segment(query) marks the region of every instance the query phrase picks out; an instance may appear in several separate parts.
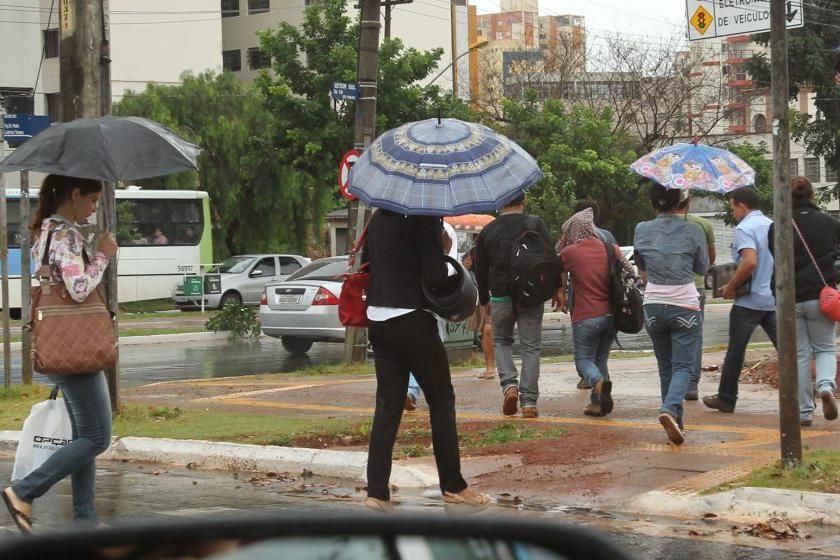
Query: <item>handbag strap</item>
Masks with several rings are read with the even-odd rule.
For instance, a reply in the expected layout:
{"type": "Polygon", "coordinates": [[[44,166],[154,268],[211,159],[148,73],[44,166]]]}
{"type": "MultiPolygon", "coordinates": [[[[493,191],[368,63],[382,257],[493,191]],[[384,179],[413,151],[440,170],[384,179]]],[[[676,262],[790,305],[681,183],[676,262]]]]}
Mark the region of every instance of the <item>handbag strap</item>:
{"type": "Polygon", "coordinates": [[[49,396],[49,400],[56,400],[60,389],[58,385],[55,385],[52,389],[50,394],[49,396]]]}
{"type": "Polygon", "coordinates": [[[348,264],[348,268],[352,268],[355,263],[356,257],[364,245],[370,221],[368,221],[365,225],[361,235],[357,241],[350,254],[350,258],[348,264]]]}
{"type": "Polygon", "coordinates": [[[822,281],[825,286],[828,286],[828,284],[810,248],[803,235],[797,225],[795,220],[792,219],[793,226],[804,246],[822,281]]]}

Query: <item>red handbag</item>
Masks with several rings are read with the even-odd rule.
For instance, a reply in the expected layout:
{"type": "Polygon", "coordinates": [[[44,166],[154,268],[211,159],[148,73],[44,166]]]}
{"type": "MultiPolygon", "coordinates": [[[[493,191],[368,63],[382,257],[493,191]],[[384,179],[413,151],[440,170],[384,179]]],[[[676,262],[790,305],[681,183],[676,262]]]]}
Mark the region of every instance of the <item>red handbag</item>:
{"type": "Polygon", "coordinates": [[[834,321],[840,321],[840,290],[832,286],[828,285],[822,272],[805,239],[798,227],[795,221],[792,220],[793,226],[799,236],[821,279],[824,285],[819,294],[819,307],[822,313],[828,318],[834,321]]]}
{"type": "Polygon", "coordinates": [[[369,263],[364,263],[356,272],[352,272],[357,255],[364,244],[367,232],[367,224],[352,251],[348,264],[348,272],[343,275],[343,280],[338,307],[339,320],[344,327],[368,327],[367,311],[368,306],[367,299],[367,294],[369,282],[369,263]]]}

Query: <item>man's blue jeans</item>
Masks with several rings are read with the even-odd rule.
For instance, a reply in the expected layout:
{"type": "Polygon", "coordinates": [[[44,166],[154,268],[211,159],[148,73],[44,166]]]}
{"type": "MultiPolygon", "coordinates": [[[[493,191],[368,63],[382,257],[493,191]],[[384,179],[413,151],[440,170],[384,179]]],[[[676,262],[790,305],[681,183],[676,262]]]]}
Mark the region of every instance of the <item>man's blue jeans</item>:
{"type": "Polygon", "coordinates": [[[773,345],[777,346],[776,316],[775,311],[766,311],[756,310],[737,305],[733,305],[730,312],[729,325],[729,343],[721,371],[721,378],[719,384],[718,396],[722,401],[734,405],[738,396],[738,383],[744,361],[747,346],[754,331],[759,325],[763,328],[773,345]]]}
{"type": "Polygon", "coordinates": [[[683,428],[683,400],[691,382],[691,378],[696,359],[697,346],[700,342],[702,323],[700,312],[676,306],[663,304],[645,304],[644,309],[646,329],[652,341],[659,370],[662,403],[661,412],[666,412],[672,415],[683,428]]]}
{"type": "Polygon", "coordinates": [[[816,380],[817,392],[828,391],[833,393],[836,389],[835,381],[836,367],[836,351],[835,322],[824,315],[819,308],[819,299],[796,303],[795,312],[797,344],[800,420],[811,420],[815,409],[814,385],[811,379],[811,356],[815,358],[816,380]]]}
{"type": "Polygon", "coordinates": [[[518,386],[521,406],[536,406],[539,395],[539,378],[542,335],[542,324],[544,308],[542,304],[529,307],[514,309],[513,303],[508,301],[492,301],[491,306],[491,316],[496,357],[496,363],[503,391],[513,386],[518,386]],[[514,340],[514,326],[518,326],[522,371],[520,380],[514,363],[512,347],[514,340]]]}
{"type": "Polygon", "coordinates": [[[592,402],[599,402],[594,391],[597,383],[602,380],[609,380],[608,361],[609,353],[615,334],[613,317],[609,315],[583,319],[572,324],[575,366],[580,376],[588,382],[592,390],[591,398],[592,402]]]}
{"type": "Polygon", "coordinates": [[[55,484],[69,475],[72,483],[74,518],[79,521],[96,522],[96,514],[94,501],[95,489],[95,457],[107,450],[111,442],[112,419],[109,393],[104,372],[92,374],[66,375],[49,375],[50,380],[61,389],[71,421],[73,440],[55,453],[37,469],[12,485],[14,493],[29,504],[44,494],[55,484]]]}

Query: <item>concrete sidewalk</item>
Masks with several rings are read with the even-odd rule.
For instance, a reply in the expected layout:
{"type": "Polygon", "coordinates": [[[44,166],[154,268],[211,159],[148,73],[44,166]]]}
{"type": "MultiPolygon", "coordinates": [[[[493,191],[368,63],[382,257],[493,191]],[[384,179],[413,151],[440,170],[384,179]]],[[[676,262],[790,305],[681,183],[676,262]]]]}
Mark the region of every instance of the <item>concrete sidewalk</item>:
{"type": "MultiPolygon", "coordinates": [[[[549,509],[558,505],[655,515],[664,514],[700,518],[708,512],[737,522],[785,512],[794,521],[816,521],[840,525],[840,495],[744,489],[708,496],[703,493],[744,476],[754,468],[774,462],[779,457],[778,393],[768,386],[743,384],[736,414],[724,415],[704,407],[700,402],[686,402],[687,439],[683,447],[670,444],[656,418],[659,410],[659,381],[653,356],[610,360],[616,410],[607,418],[589,418],[582,414],[589,392],[575,389],[578,378],[573,363],[544,362],[541,375],[540,419],[503,418],[500,414],[501,392],[497,381],[476,379],[478,370],[454,373],[453,379],[458,405],[459,430],[463,436],[481,427],[507,425],[561,428],[565,433],[559,437],[473,448],[463,453],[463,471],[475,488],[522,506],[549,509]]],[[[323,376],[300,377],[279,375],[159,383],[125,391],[125,402],[266,414],[279,417],[369,418],[373,411],[375,384],[373,375],[323,376]]],[[[364,481],[365,447],[334,444],[327,450],[130,438],[121,438],[109,450],[110,458],[227,469],[301,473],[305,470],[317,475],[364,481]]],[[[434,488],[437,481],[433,457],[429,455],[395,462],[393,483],[403,488],[434,488]]],[[[840,422],[828,422],[816,415],[814,426],[802,429],[803,444],[813,448],[840,449],[840,422]]],[[[416,412],[405,414],[404,424],[427,426],[426,406],[422,403],[416,412]]],[[[701,395],[716,392],[718,373],[711,372],[701,381],[701,395]]],[[[722,363],[723,352],[706,354],[705,366],[722,363]]],[[[14,444],[15,434],[5,433],[7,452],[14,444]]],[[[753,360],[769,351],[751,351],[753,360]]]]}

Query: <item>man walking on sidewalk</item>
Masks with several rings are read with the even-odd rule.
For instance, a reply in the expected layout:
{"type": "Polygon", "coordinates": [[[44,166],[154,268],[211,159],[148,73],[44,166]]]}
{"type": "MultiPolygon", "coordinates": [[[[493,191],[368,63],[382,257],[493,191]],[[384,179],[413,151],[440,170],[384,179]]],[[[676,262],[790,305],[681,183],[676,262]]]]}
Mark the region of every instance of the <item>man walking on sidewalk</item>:
{"type": "Polygon", "coordinates": [[[718,394],[702,398],[705,406],[727,413],[734,412],[738,394],[738,383],[744,360],[747,346],[756,327],[761,326],[775,347],[777,343],[776,328],[775,299],[771,289],[774,260],[769,248],[768,232],[772,223],[758,208],[760,202],[753,188],[741,188],[734,191],[730,197],[730,204],[735,218],[739,223],[735,231],[732,255],[738,266],[732,278],[721,290],[720,296],[735,301],[730,312],[729,331],[729,343],[722,368],[718,394]],[[736,289],[749,280],[750,288],[748,293],[736,296],[736,289]]]}
{"type": "Polygon", "coordinates": [[[557,261],[546,225],[540,217],[524,215],[525,194],[510,202],[501,209],[501,215],[482,230],[477,241],[476,264],[476,277],[481,305],[490,305],[497,368],[504,397],[502,411],[505,416],[515,416],[521,402],[523,418],[534,418],[538,417],[537,404],[544,304],[560,288],[557,261]],[[514,326],[518,327],[522,364],[522,373],[520,381],[513,359],[512,347],[514,326]],[[531,293],[523,291],[520,280],[532,275],[545,284],[531,293]],[[535,265],[527,271],[521,270],[524,255],[515,257],[513,252],[522,253],[519,249],[539,258],[529,261],[535,265]]]}

